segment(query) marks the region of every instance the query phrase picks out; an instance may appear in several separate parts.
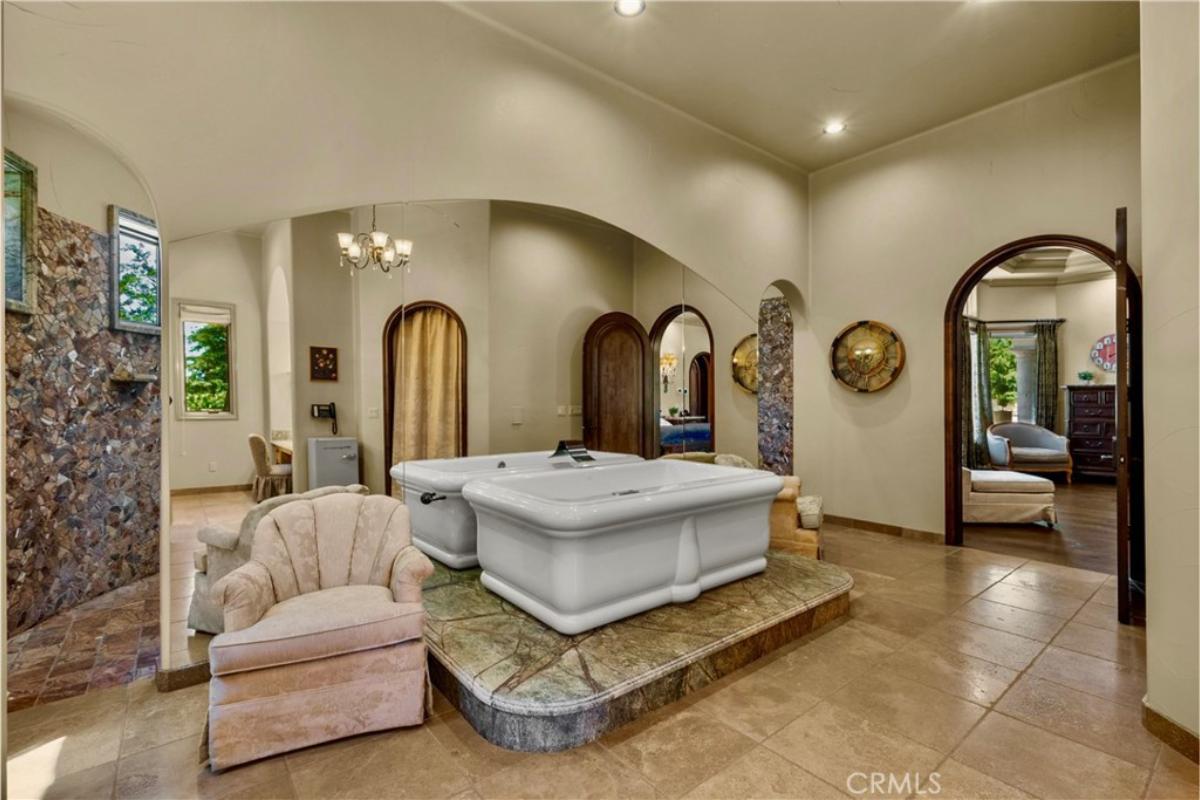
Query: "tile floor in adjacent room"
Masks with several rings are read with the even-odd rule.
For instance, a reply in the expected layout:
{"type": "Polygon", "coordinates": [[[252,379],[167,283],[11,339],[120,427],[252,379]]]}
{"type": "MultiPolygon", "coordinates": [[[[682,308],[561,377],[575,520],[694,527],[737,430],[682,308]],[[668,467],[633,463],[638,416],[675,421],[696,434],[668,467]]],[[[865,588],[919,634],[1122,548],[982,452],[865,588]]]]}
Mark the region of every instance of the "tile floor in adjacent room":
{"type": "Polygon", "coordinates": [[[11,797],[229,798],[546,797],[847,797],[846,779],[855,772],[919,773],[927,791],[930,772],[939,773],[942,798],[1196,798],[1198,767],[1148,734],[1140,725],[1140,703],[1145,687],[1144,632],[1115,623],[1114,584],[1108,576],[969,549],[959,550],[827,525],[825,532],[828,559],[849,568],[857,581],[850,618],[807,637],[687,698],[586,746],[558,754],[519,754],[488,745],[440,695],[433,716],[423,727],[361,736],[214,774],[197,764],[207,696],[204,684],[162,695],[147,680],[13,713],[9,718],[9,776],[11,797]]]}

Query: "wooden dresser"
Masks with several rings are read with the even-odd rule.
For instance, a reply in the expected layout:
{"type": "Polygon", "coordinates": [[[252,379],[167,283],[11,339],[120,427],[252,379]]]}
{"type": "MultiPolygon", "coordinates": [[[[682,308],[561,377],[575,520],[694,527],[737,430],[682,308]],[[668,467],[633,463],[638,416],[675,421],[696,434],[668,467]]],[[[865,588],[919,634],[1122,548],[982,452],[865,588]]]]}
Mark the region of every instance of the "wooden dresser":
{"type": "Polygon", "coordinates": [[[1069,439],[1075,474],[1105,477],[1115,477],[1115,437],[1117,433],[1116,408],[1116,387],[1112,385],[1067,385],[1067,435],[1069,439]]]}

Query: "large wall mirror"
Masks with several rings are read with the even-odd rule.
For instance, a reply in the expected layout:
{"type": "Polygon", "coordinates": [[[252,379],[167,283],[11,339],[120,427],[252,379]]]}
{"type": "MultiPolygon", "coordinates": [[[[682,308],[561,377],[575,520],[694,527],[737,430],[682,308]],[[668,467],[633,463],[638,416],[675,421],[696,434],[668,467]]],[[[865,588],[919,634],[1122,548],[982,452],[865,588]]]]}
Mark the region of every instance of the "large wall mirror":
{"type": "MultiPolygon", "coordinates": [[[[550,450],[562,439],[583,439],[590,448],[652,456],[720,451],[757,462],[756,399],[734,385],[728,355],[738,341],[757,330],[757,309],[744,310],[688,267],[627,232],[575,211],[533,204],[479,200],[380,205],[376,210],[378,228],[415,242],[410,265],[386,274],[366,270],[354,277],[362,413],[358,424],[367,482],[377,491],[392,490],[386,475],[393,464],[407,460],[550,450]]],[[[370,207],[351,212],[356,229],[369,224],[370,207]]]]}

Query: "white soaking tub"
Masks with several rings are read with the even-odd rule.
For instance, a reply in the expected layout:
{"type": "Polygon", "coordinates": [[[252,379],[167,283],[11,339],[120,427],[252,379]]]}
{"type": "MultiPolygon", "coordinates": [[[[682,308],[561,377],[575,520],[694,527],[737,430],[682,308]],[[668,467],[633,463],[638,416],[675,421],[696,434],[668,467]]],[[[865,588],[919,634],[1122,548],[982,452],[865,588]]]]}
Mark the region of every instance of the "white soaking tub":
{"type": "Polygon", "coordinates": [[[478,520],[478,554],[484,586],[563,634],[575,634],[667,603],[692,601],[704,590],[763,571],[769,539],[769,511],[783,480],[763,471],[671,460],[656,460],[633,464],[574,469],[473,481],[463,490],[478,520]]]}
{"type": "Polygon", "coordinates": [[[462,496],[463,487],[469,481],[481,478],[565,469],[593,469],[602,464],[641,462],[641,456],[603,452],[589,453],[595,460],[591,466],[577,468],[569,457],[551,458],[553,451],[542,451],[402,462],[390,469],[392,479],[404,487],[406,503],[410,511],[414,544],[429,556],[454,569],[462,569],[477,566],[475,514],[462,496]]]}

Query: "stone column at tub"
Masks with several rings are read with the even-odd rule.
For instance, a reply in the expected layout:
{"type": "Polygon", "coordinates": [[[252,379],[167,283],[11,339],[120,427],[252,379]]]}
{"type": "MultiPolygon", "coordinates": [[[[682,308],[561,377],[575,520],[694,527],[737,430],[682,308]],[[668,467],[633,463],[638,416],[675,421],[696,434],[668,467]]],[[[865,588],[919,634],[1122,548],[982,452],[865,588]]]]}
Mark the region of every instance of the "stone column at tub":
{"type": "Polygon", "coordinates": [[[764,297],[759,306],[758,341],[758,438],[760,467],[779,475],[792,475],[794,471],[793,438],[794,421],[793,416],[793,325],[789,301],[781,295],[764,297]]]}

